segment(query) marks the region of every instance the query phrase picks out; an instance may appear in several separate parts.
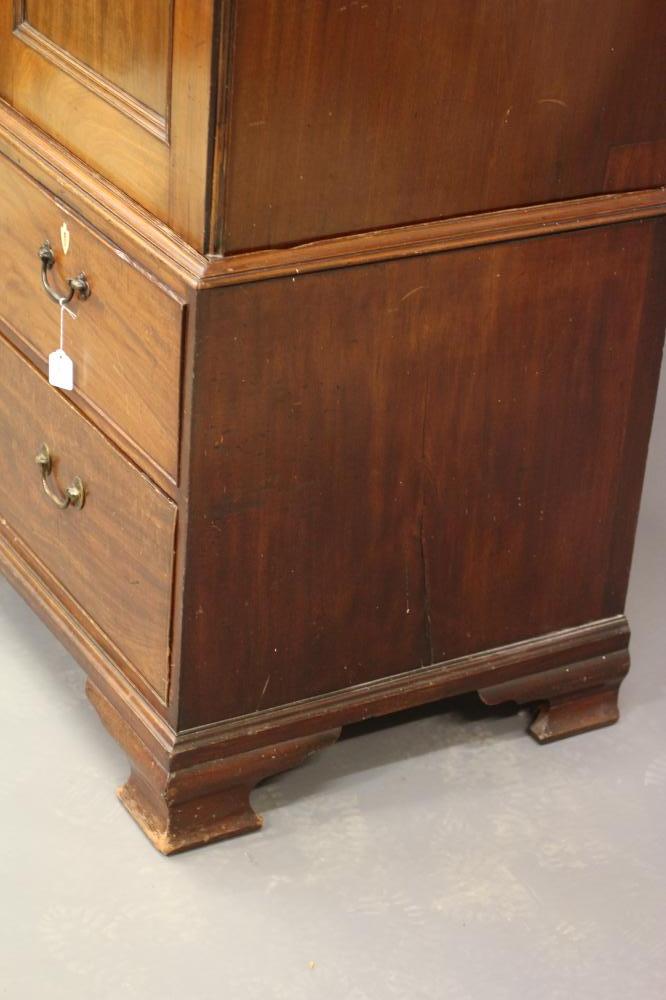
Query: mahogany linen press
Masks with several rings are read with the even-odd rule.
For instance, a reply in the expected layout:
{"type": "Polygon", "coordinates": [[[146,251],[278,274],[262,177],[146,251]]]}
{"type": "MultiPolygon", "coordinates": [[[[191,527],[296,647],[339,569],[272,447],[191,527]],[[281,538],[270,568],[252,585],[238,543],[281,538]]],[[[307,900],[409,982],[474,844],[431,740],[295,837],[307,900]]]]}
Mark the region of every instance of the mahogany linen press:
{"type": "Polygon", "coordinates": [[[258,827],[249,799],[253,786],[336,740],[344,724],[474,690],[487,703],[533,704],[532,735],[543,742],[613,723],[629,658],[624,605],[666,321],[666,108],[663,67],[666,15],[664,0],[75,0],[0,0],[0,561],[3,571],[86,669],[89,698],[132,762],[121,800],[156,846],[166,854],[258,827]]]}

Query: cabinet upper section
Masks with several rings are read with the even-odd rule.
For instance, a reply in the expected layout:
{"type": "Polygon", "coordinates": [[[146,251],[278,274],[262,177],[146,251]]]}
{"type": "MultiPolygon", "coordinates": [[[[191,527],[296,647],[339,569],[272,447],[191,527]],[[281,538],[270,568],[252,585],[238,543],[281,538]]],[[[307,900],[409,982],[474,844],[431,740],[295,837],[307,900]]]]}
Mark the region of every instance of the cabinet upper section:
{"type": "Polygon", "coordinates": [[[209,124],[215,89],[212,82],[216,37],[215,0],[0,0],[0,95],[15,108],[145,208],[164,221],[198,249],[204,248],[208,211],[209,149],[215,135],[209,124]]]}
{"type": "Polygon", "coordinates": [[[663,54],[666,49],[666,5],[660,0],[364,0],[59,0],[0,0],[0,96],[201,251],[224,252],[288,245],[334,235],[612,191],[658,186],[666,182],[666,103],[663,99],[663,54]]]}

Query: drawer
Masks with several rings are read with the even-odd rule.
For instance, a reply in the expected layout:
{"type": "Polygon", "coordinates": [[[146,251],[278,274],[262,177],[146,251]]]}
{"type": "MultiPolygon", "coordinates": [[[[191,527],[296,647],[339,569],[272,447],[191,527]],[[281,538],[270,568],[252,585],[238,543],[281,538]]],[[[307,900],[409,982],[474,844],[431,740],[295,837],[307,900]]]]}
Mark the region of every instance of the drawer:
{"type": "Polygon", "coordinates": [[[71,304],[77,320],[65,318],[65,348],[75,364],[75,389],[72,396],[90,417],[144,465],[147,458],[175,482],[177,473],[183,304],[175,295],[8,161],[0,155],[0,257],[3,261],[0,282],[0,318],[11,333],[25,343],[45,369],[47,356],[59,346],[60,309],[43,288],[38,250],[47,239],[55,252],[55,264],[48,273],[49,283],[61,294],[67,290],[67,279],[85,271],[92,294],[84,301],[75,296],[71,304]],[[65,224],[69,238],[68,254],[64,253],[60,229],[65,224]]]}
{"type": "Polygon", "coordinates": [[[177,510],[175,505],[60,394],[54,392],[42,375],[9,344],[0,337],[0,513],[4,530],[26,546],[38,572],[55,577],[54,591],[65,590],[63,599],[101,647],[131,676],[139,675],[165,700],[168,687],[173,556],[177,510]],[[85,492],[84,506],[59,509],[43,488],[42,473],[53,496],[59,496],[80,476],[85,492]],[[53,460],[50,474],[34,460],[42,444],[48,445],[53,460]]]}

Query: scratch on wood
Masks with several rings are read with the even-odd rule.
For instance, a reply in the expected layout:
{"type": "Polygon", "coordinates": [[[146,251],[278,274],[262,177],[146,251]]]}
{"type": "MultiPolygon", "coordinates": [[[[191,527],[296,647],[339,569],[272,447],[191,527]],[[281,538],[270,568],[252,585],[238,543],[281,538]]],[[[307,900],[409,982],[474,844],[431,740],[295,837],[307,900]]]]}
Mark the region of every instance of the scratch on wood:
{"type": "Polygon", "coordinates": [[[422,285],[415,288],[411,290],[402,297],[400,301],[402,302],[406,301],[410,297],[426,287],[422,285]]]}
{"type": "Polygon", "coordinates": [[[271,677],[270,672],[267,677],[261,692],[257,705],[257,710],[258,710],[264,697],[269,685],[271,677]]]}

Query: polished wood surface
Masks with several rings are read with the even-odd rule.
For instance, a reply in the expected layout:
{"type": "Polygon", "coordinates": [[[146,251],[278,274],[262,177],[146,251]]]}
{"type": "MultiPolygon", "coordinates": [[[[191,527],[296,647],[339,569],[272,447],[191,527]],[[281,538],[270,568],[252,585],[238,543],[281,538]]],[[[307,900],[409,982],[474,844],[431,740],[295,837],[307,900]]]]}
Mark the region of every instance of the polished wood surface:
{"type": "Polygon", "coordinates": [[[0,0],[0,96],[199,250],[227,254],[486,211],[662,185],[666,182],[666,110],[660,95],[666,22],[662,0],[516,0],[512,4],[473,0],[370,0],[366,3],[331,0],[153,0],[108,4],[93,0],[0,0]]]}
{"type": "Polygon", "coordinates": [[[537,699],[541,706],[531,732],[541,743],[617,721],[617,688],[627,668],[628,623],[621,616],[396,677],[216,725],[176,731],[147,699],[139,698],[122,673],[117,673],[74,619],[65,615],[53,596],[0,533],[0,568],[78,659],[91,676],[86,692],[112,736],[123,746],[133,764],[130,779],[117,793],[150,841],[164,854],[195,847],[217,839],[258,829],[262,822],[251,807],[250,795],[254,786],[269,775],[294,766],[304,757],[335,740],[340,726],[478,688],[481,697],[490,704],[537,699]],[[557,728],[544,732],[544,725],[557,728]]]}
{"type": "Polygon", "coordinates": [[[539,673],[510,679],[479,690],[479,696],[485,704],[496,705],[508,702],[538,704],[539,708],[528,730],[538,743],[549,743],[577,733],[586,732],[615,723],[619,719],[618,696],[619,686],[629,670],[629,654],[625,648],[539,673]]]}
{"type": "Polygon", "coordinates": [[[340,734],[340,728],[253,748],[241,754],[229,755],[180,769],[162,766],[113,705],[92,682],[88,682],[87,694],[108,730],[125,749],[132,762],[132,772],[127,782],[118,792],[121,801],[158,850],[165,854],[172,854],[189,848],[262,828],[262,818],[254,812],[250,802],[250,794],[255,785],[266,778],[300,764],[313,753],[336,742],[340,734]]]}
{"type": "Polygon", "coordinates": [[[457,218],[320,240],[298,246],[247,252],[210,259],[205,267],[197,272],[197,287],[206,289],[288,276],[295,277],[308,273],[380,261],[394,260],[535,236],[599,227],[615,223],[663,216],[666,212],[666,188],[633,191],[470,215],[457,218]]]}
{"type": "Polygon", "coordinates": [[[468,0],[150,0],[139,2],[0,0],[0,532],[0,567],[88,671],[90,699],[133,763],[121,800],[153,842],[165,854],[260,826],[249,797],[254,785],[333,741],[345,724],[473,690],[489,705],[509,701],[538,707],[530,732],[542,743],[613,723],[618,718],[618,688],[629,666],[625,597],[666,323],[663,274],[666,267],[666,109],[661,97],[666,8],[659,0],[468,0]],[[38,246],[51,239],[58,259],[49,279],[59,288],[81,269],[93,293],[66,325],[66,345],[76,364],[76,390],[69,395],[46,385],[45,356],[57,345],[58,309],[41,287],[38,246]],[[89,490],[84,510],[58,510],[44,494],[34,455],[44,439],[54,452],[52,482],[62,489],[78,474],[89,490]],[[72,241],[66,256],[58,238],[65,221],[72,241]]]}
{"type": "Polygon", "coordinates": [[[75,362],[75,398],[103,417],[105,428],[126,447],[130,444],[143,464],[156,463],[174,482],[177,477],[183,307],[178,298],[149,274],[134,265],[123,252],[100,237],[89,226],[0,156],[0,253],[3,259],[3,293],[0,299],[0,321],[35,351],[45,371],[48,354],[59,346],[60,312],[41,286],[39,248],[48,238],[56,254],[56,263],[48,278],[57,291],[67,290],[67,278],[85,271],[91,286],[91,297],[85,301],[74,300],[71,305],[78,319],[65,318],[65,348],[75,362]],[[69,253],[63,254],[60,231],[65,222],[70,234],[69,253]]]}
{"type": "Polygon", "coordinates": [[[609,574],[609,554],[618,537],[634,536],[625,514],[641,490],[637,482],[628,483],[623,441],[634,419],[633,392],[651,397],[659,366],[636,365],[644,348],[659,355],[666,313],[644,315],[651,287],[652,247],[657,225],[646,222],[221,290],[202,296],[196,363],[184,660],[199,667],[181,679],[182,724],[191,725],[262,709],[619,613],[623,606],[629,562],[621,559],[609,574]]]}
{"type": "Polygon", "coordinates": [[[210,146],[209,120],[214,99],[212,62],[216,53],[215,0],[150,0],[140,4],[127,0],[110,4],[89,0],[54,0],[48,4],[26,0],[0,0],[0,97],[164,222],[200,250],[206,241],[210,146]]]}
{"type": "Polygon", "coordinates": [[[657,158],[649,185],[665,183],[666,103],[663,98],[663,54],[666,47],[666,17],[662,0],[516,0],[510,3],[481,0],[351,0],[241,0],[236,6],[224,207],[220,213],[220,245],[227,251],[302,242],[325,236],[604,192],[608,159],[620,145],[626,163],[621,182],[624,189],[642,186],[644,157],[653,149],[657,158]]]}
{"type": "Polygon", "coordinates": [[[607,169],[605,187],[608,191],[625,191],[631,188],[644,189],[663,187],[666,176],[666,139],[614,147],[610,154],[607,169]]]}
{"type": "Polygon", "coordinates": [[[98,181],[75,157],[0,101],[0,153],[19,163],[63,202],[90,220],[137,261],[186,298],[191,289],[197,290],[344,267],[373,261],[397,259],[468,246],[476,246],[554,232],[562,232],[666,214],[666,189],[661,187],[631,192],[615,193],[492,212],[475,213],[468,216],[324,239],[299,246],[206,257],[184,242],[120,192],[98,181]]]}
{"type": "Polygon", "coordinates": [[[173,546],[176,518],[176,506],[128,462],[7,343],[0,340],[0,369],[4,386],[0,398],[0,480],[3,484],[0,506],[1,529],[10,540],[17,536],[33,556],[79,606],[78,617],[86,629],[88,619],[102,634],[100,641],[107,652],[121,667],[126,663],[165,700],[168,688],[173,546]],[[49,446],[53,457],[53,482],[63,491],[76,475],[81,476],[87,493],[83,510],[59,510],[43,492],[35,456],[43,441],[49,446]]]}
{"type": "Polygon", "coordinates": [[[172,0],[112,0],[78,0],[74,3],[55,3],[51,0],[23,0],[23,10],[19,30],[31,29],[60,49],[60,53],[53,51],[52,58],[71,59],[70,72],[75,72],[78,62],[82,73],[87,69],[119,89],[117,100],[122,102],[124,94],[152,110],[165,121],[168,109],[170,73],[170,49],[172,42],[172,0]]]}

